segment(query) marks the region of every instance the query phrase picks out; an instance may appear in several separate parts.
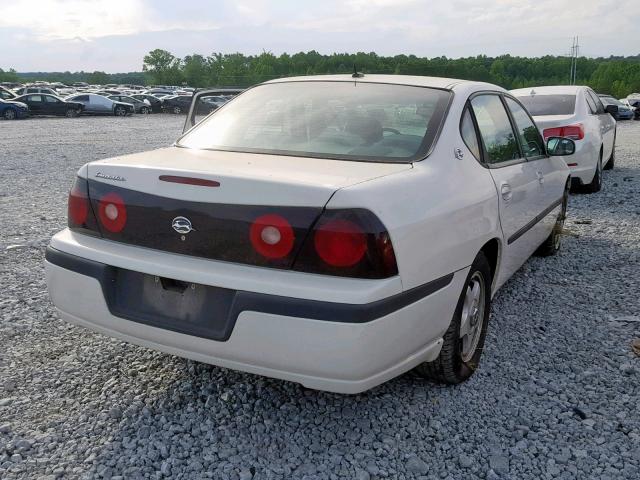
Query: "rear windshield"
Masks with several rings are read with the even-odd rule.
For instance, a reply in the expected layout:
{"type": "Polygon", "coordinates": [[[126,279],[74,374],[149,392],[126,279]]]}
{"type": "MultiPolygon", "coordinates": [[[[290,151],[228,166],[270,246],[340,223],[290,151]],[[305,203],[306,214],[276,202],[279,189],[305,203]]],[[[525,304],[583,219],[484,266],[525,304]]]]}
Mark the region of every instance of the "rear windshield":
{"type": "Polygon", "coordinates": [[[444,118],[451,92],[437,89],[399,85],[356,82],[303,81],[261,85],[247,91],[222,107],[195,127],[178,141],[179,146],[192,148],[339,159],[392,162],[408,162],[418,159],[428,151],[444,118]]]}
{"type": "Polygon", "coordinates": [[[576,95],[542,95],[536,94],[532,95],[517,97],[520,101],[527,109],[532,116],[557,115],[569,115],[575,112],[576,95]]]}

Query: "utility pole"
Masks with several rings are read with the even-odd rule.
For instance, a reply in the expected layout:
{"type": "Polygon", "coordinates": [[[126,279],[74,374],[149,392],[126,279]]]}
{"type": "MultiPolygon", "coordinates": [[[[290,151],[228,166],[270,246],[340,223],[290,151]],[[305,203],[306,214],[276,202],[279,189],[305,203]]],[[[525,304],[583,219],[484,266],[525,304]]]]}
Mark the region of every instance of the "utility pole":
{"type": "Polygon", "coordinates": [[[570,82],[570,85],[575,85],[577,78],[577,63],[579,55],[579,50],[578,35],[572,38],[571,57],[570,82]]]}

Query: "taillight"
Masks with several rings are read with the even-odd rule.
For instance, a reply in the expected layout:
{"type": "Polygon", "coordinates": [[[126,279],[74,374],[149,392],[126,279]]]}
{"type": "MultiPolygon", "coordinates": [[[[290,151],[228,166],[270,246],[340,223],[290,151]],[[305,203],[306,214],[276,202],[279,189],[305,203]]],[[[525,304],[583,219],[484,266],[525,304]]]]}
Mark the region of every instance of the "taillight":
{"type": "Polygon", "coordinates": [[[347,209],[343,210],[326,210],[309,233],[293,265],[293,270],[332,275],[361,278],[386,278],[398,274],[394,250],[388,233],[380,221],[372,212],[362,209],[347,209]]]}
{"type": "Polygon", "coordinates": [[[366,236],[361,227],[353,222],[341,219],[331,220],[317,227],[314,234],[314,244],[316,252],[323,261],[329,265],[335,267],[351,267],[360,261],[363,257],[367,249],[367,243],[366,236]]]}
{"type": "Polygon", "coordinates": [[[267,214],[259,217],[253,222],[250,228],[250,240],[253,247],[260,255],[269,259],[280,259],[289,255],[294,245],[295,237],[293,229],[290,223],[282,216],[275,214],[267,214]]]}
{"type": "Polygon", "coordinates": [[[85,224],[88,216],[89,208],[90,210],[89,200],[85,190],[76,182],[69,193],[68,202],[68,221],[70,226],[77,226],[79,227],[85,224]]]}
{"type": "Polygon", "coordinates": [[[584,138],[584,128],[582,124],[576,124],[572,125],[557,127],[548,128],[543,131],[543,135],[545,140],[550,137],[560,137],[569,138],[575,140],[580,140],[584,138]]]}
{"type": "Polygon", "coordinates": [[[110,192],[101,197],[98,204],[98,216],[103,227],[110,232],[115,233],[121,232],[127,222],[127,213],[125,203],[121,196],[114,192],[110,192]]]}
{"type": "Polygon", "coordinates": [[[77,177],[70,191],[68,198],[68,227],[74,229],[81,229],[91,231],[96,234],[99,234],[96,221],[93,212],[88,194],[88,187],[87,180],[83,178],[77,177]]]}

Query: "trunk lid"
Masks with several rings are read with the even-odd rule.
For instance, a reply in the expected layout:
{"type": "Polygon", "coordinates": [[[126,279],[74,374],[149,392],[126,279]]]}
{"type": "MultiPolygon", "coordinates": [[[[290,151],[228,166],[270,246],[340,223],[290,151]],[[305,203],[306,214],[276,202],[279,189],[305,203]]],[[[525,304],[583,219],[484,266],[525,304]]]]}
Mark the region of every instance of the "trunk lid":
{"type": "Polygon", "coordinates": [[[94,180],[141,192],[182,200],[230,204],[323,207],[336,190],[376,178],[411,169],[411,164],[399,164],[346,161],[231,152],[196,150],[177,147],[171,147],[163,149],[92,162],[88,167],[88,179],[94,180]],[[161,181],[160,175],[183,176],[219,182],[219,187],[211,188],[161,181]]]}

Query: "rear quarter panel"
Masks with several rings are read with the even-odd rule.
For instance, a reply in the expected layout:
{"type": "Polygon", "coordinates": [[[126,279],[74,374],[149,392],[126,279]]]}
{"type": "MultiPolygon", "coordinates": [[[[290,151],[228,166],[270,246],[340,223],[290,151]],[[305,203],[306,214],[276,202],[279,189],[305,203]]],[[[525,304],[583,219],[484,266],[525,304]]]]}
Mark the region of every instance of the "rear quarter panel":
{"type": "Polygon", "coordinates": [[[449,118],[442,132],[437,146],[427,159],[415,163],[412,169],[338,190],[329,202],[327,208],[367,207],[379,217],[390,233],[404,290],[409,289],[469,266],[483,245],[492,238],[502,238],[499,224],[497,192],[488,170],[481,166],[462,141],[459,134],[459,111],[452,109],[455,119],[449,118]],[[462,148],[464,155],[461,161],[454,156],[454,148],[462,148]]]}

